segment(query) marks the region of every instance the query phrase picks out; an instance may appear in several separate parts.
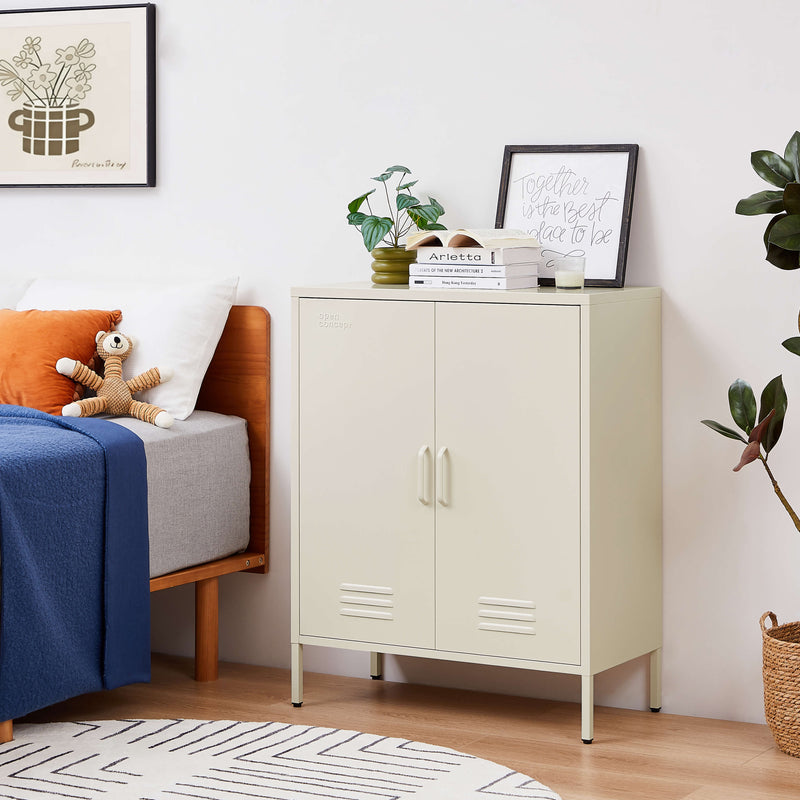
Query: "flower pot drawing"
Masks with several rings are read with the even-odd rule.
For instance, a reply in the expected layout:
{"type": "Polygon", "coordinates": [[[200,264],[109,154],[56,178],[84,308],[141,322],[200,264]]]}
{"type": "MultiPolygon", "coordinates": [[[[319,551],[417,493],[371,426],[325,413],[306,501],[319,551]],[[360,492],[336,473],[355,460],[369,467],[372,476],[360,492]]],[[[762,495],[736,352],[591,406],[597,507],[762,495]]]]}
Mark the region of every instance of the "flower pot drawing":
{"type": "Polygon", "coordinates": [[[77,152],[79,148],[79,133],[93,126],[95,119],[93,112],[84,108],[78,108],[75,102],[56,107],[36,105],[26,102],[22,108],[11,113],[7,122],[11,129],[22,133],[22,148],[24,152],[36,155],[47,155],[58,156],[77,152]]]}

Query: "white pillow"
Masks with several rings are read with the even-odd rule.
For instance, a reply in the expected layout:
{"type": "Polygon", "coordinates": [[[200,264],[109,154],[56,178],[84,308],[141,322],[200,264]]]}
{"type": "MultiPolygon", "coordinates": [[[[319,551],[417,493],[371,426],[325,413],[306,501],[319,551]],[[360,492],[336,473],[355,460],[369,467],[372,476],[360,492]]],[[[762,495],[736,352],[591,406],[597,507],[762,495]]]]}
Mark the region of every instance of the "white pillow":
{"type": "MultiPolygon", "coordinates": [[[[17,310],[39,310],[120,309],[124,315],[118,329],[134,338],[134,351],[124,365],[123,377],[130,379],[153,367],[168,367],[174,369],[174,377],[165,383],[136,395],[136,399],[152,403],[166,410],[178,420],[186,419],[194,409],[200,387],[235,299],[238,277],[216,282],[172,285],[136,283],[101,283],[55,279],[35,279],[16,305],[17,310]]],[[[54,363],[62,355],[54,352],[54,363]]]]}
{"type": "Polygon", "coordinates": [[[0,283],[0,308],[10,309],[14,309],[17,303],[30,283],[30,280],[20,281],[10,281],[3,279],[0,283]]]}

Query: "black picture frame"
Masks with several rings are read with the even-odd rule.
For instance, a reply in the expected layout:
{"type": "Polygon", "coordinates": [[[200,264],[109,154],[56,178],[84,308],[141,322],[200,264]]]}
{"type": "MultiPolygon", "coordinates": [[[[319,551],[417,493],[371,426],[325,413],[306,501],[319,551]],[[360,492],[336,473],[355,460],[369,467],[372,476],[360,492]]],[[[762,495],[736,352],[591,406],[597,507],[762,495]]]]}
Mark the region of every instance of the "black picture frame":
{"type": "Polygon", "coordinates": [[[539,285],[554,285],[552,260],[561,255],[582,255],[586,257],[585,287],[624,287],[639,145],[635,144],[591,144],[587,145],[506,145],[504,149],[495,227],[520,229],[537,238],[542,246],[542,263],[539,274],[539,285]]]}
{"type": "Polygon", "coordinates": [[[0,188],[41,187],[155,187],[156,181],[156,8],[154,3],[11,10],[0,11],[0,188]]]}

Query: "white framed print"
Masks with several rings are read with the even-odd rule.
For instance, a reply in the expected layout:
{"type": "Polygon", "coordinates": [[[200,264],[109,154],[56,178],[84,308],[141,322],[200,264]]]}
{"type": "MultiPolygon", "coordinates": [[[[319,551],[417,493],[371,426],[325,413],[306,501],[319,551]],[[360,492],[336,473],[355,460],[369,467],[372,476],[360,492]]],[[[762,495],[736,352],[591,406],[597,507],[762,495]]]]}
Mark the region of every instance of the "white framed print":
{"type": "Polygon", "coordinates": [[[554,285],[554,260],[564,256],[583,256],[586,260],[585,286],[623,287],[624,283],[638,153],[637,144],[611,144],[607,145],[507,145],[504,151],[495,227],[519,229],[537,238],[542,248],[542,260],[539,273],[539,285],[554,285]]]}
{"type": "Polygon", "coordinates": [[[148,4],[0,11],[0,187],[44,186],[155,186],[155,4],[148,4]]]}

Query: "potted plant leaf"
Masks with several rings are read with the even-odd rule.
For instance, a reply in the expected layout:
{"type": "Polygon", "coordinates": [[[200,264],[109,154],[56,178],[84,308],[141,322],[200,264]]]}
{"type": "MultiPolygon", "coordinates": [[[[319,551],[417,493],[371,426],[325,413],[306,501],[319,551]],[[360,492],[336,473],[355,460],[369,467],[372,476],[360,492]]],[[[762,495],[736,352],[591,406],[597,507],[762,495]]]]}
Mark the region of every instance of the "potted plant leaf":
{"type": "Polygon", "coordinates": [[[411,173],[407,166],[393,165],[371,179],[383,185],[387,215],[376,214],[371,205],[370,197],[377,191],[378,186],[357,197],[349,203],[347,221],[360,232],[365,246],[373,258],[373,284],[407,284],[409,265],[415,258],[415,252],[406,250],[401,244],[403,237],[412,230],[442,230],[446,227],[436,221],[446,212],[440,203],[430,196],[425,204],[412,193],[411,188],[418,182],[406,180],[411,173]],[[366,206],[367,214],[362,210],[366,206]]]}
{"type": "MultiPolygon", "coordinates": [[[[751,153],[751,163],[757,174],[775,188],[761,191],[739,201],[735,213],[746,215],[772,214],[764,234],[767,261],[780,269],[791,270],[800,268],[800,132],[795,131],[782,156],[766,149],[751,153]]],[[[779,625],[774,612],[765,612],[761,619],[765,716],[777,744],[786,753],[800,758],[800,621],[779,625]]],[[[799,532],[800,520],[780,488],[768,463],[769,454],[780,439],[787,407],[787,398],[781,376],[776,376],[762,391],[758,409],[752,386],[739,378],[728,389],[729,408],[735,424],[747,437],[733,429],[711,420],[702,420],[708,427],[726,437],[740,441],[746,446],[734,472],[751,462],[761,461],[776,495],[799,532]]],[[[791,337],[781,344],[792,353],[800,356],[800,337],[791,337]]]]}

